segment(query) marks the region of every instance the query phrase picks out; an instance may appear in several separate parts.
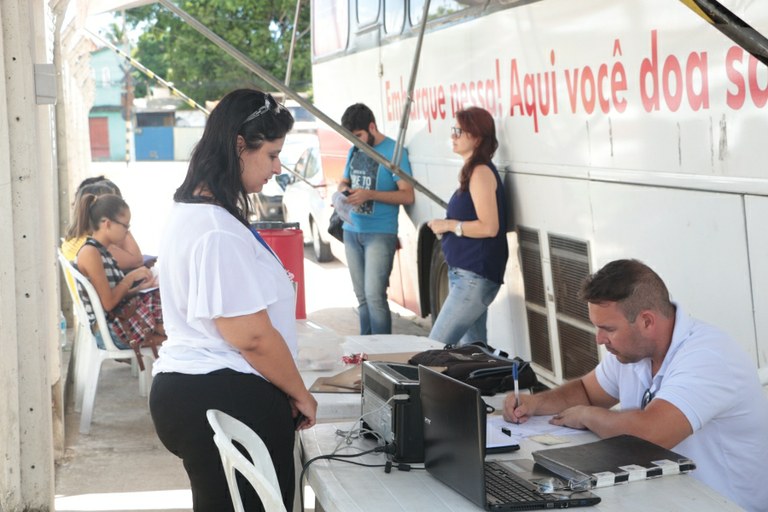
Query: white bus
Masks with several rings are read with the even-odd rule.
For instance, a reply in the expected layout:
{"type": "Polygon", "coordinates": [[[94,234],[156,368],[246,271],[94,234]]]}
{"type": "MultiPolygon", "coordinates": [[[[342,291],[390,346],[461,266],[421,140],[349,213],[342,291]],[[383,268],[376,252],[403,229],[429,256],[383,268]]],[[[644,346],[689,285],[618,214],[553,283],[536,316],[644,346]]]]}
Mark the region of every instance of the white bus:
{"type": "MultiPolygon", "coordinates": [[[[582,278],[613,259],[631,257],[645,261],[664,278],[674,298],[692,315],[723,328],[751,354],[758,366],[768,366],[768,170],[761,151],[768,143],[768,68],[694,12],[694,1],[646,0],[435,0],[431,2],[406,141],[415,178],[446,201],[456,186],[461,160],[450,151],[449,135],[456,110],[473,104],[494,114],[501,146],[494,159],[503,176],[508,203],[510,258],[502,290],[489,311],[489,343],[532,360],[541,378],[555,384],[587,372],[601,356],[584,305],[576,297],[582,278]]],[[[314,102],[317,107],[338,121],[347,105],[361,100],[373,109],[381,132],[397,138],[424,0],[312,0],[314,102]]],[[[438,311],[445,284],[439,245],[424,222],[445,215],[444,209],[417,191],[416,203],[401,212],[401,244],[390,286],[390,297],[424,316],[438,311]]],[[[320,129],[320,145],[329,187],[339,178],[348,143],[320,129]]],[[[761,33],[768,33],[768,1],[730,0],[724,5],[761,33]]]]}

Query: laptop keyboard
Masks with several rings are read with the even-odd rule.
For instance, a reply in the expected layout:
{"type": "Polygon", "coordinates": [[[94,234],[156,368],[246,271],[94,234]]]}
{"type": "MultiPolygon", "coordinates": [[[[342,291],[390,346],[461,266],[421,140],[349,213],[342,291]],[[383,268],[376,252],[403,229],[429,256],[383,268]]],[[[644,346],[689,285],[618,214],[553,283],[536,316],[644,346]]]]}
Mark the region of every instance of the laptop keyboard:
{"type": "Polygon", "coordinates": [[[493,462],[485,462],[485,475],[486,493],[502,503],[517,503],[551,501],[556,501],[560,499],[558,496],[554,495],[540,493],[529,488],[524,480],[505,469],[500,464],[493,462]]]}

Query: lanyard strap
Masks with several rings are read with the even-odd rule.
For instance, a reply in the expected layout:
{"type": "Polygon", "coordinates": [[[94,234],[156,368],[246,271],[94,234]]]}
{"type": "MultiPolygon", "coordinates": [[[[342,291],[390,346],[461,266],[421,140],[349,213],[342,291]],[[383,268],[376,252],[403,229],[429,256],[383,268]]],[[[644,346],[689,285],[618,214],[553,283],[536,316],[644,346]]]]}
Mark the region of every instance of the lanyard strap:
{"type": "Polygon", "coordinates": [[[285,271],[287,276],[293,287],[294,294],[298,293],[297,292],[298,283],[296,281],[293,273],[284,265],[280,259],[258,232],[256,228],[252,226],[248,226],[250,230],[258,241],[272,254],[285,271]]]}
{"type": "Polygon", "coordinates": [[[255,237],[273,256],[280,261],[279,259],[272,249],[258,232],[256,228],[252,226],[248,227],[252,233],[255,237]]]}

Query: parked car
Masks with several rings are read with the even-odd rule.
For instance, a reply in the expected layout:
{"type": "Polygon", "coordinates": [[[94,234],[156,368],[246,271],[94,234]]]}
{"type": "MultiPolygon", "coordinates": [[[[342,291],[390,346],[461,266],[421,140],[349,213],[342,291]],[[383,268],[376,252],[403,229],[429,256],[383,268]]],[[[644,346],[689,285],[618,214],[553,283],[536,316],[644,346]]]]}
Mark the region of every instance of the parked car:
{"type": "Polygon", "coordinates": [[[319,148],[319,140],[316,134],[305,132],[297,132],[294,124],[294,129],[287,135],[284,144],[280,153],[280,159],[283,166],[293,170],[296,164],[305,151],[310,147],[319,148]]]}
{"type": "MultiPolygon", "coordinates": [[[[259,193],[251,195],[251,200],[254,207],[252,222],[259,221],[285,221],[282,200],[286,185],[290,180],[291,174],[284,170],[282,174],[270,180],[259,193]]],[[[310,147],[319,147],[318,137],[312,133],[296,133],[292,132],[287,135],[279,157],[284,168],[293,169],[303,152],[310,147]]]]}
{"type": "Polygon", "coordinates": [[[334,258],[330,245],[332,238],[327,229],[332,210],[326,188],[319,151],[318,147],[311,147],[306,150],[299,159],[294,169],[295,175],[291,176],[283,194],[283,211],[286,222],[298,222],[303,232],[305,245],[311,242],[314,256],[318,262],[327,262],[334,258]]]}
{"type": "Polygon", "coordinates": [[[255,218],[251,219],[252,222],[259,221],[284,221],[284,216],[282,202],[283,190],[278,179],[274,178],[269,180],[260,193],[250,195],[253,206],[253,214],[255,218]]]}
{"type": "Polygon", "coordinates": [[[286,108],[290,111],[294,118],[294,124],[292,132],[297,133],[307,133],[316,134],[317,130],[317,121],[314,115],[300,105],[295,100],[287,99],[284,104],[286,108]]]}

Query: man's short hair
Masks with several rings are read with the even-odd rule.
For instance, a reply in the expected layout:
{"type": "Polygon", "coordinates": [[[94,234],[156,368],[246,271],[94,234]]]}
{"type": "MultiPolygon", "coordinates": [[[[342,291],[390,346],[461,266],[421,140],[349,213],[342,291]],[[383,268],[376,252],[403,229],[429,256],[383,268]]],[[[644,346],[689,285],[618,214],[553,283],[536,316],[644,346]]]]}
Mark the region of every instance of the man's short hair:
{"type": "Polygon", "coordinates": [[[638,314],[644,310],[654,310],[658,311],[668,318],[674,315],[674,308],[670,300],[667,288],[663,281],[650,267],[635,259],[624,259],[613,261],[607,264],[597,272],[586,279],[582,286],[580,293],[581,299],[594,304],[609,302],[616,302],[629,322],[634,322],[638,314]]]}
{"type": "Polygon", "coordinates": [[[343,127],[351,132],[359,130],[368,130],[371,123],[377,124],[376,123],[374,115],[370,108],[361,103],[357,103],[348,107],[342,116],[341,123],[343,127]]]}

